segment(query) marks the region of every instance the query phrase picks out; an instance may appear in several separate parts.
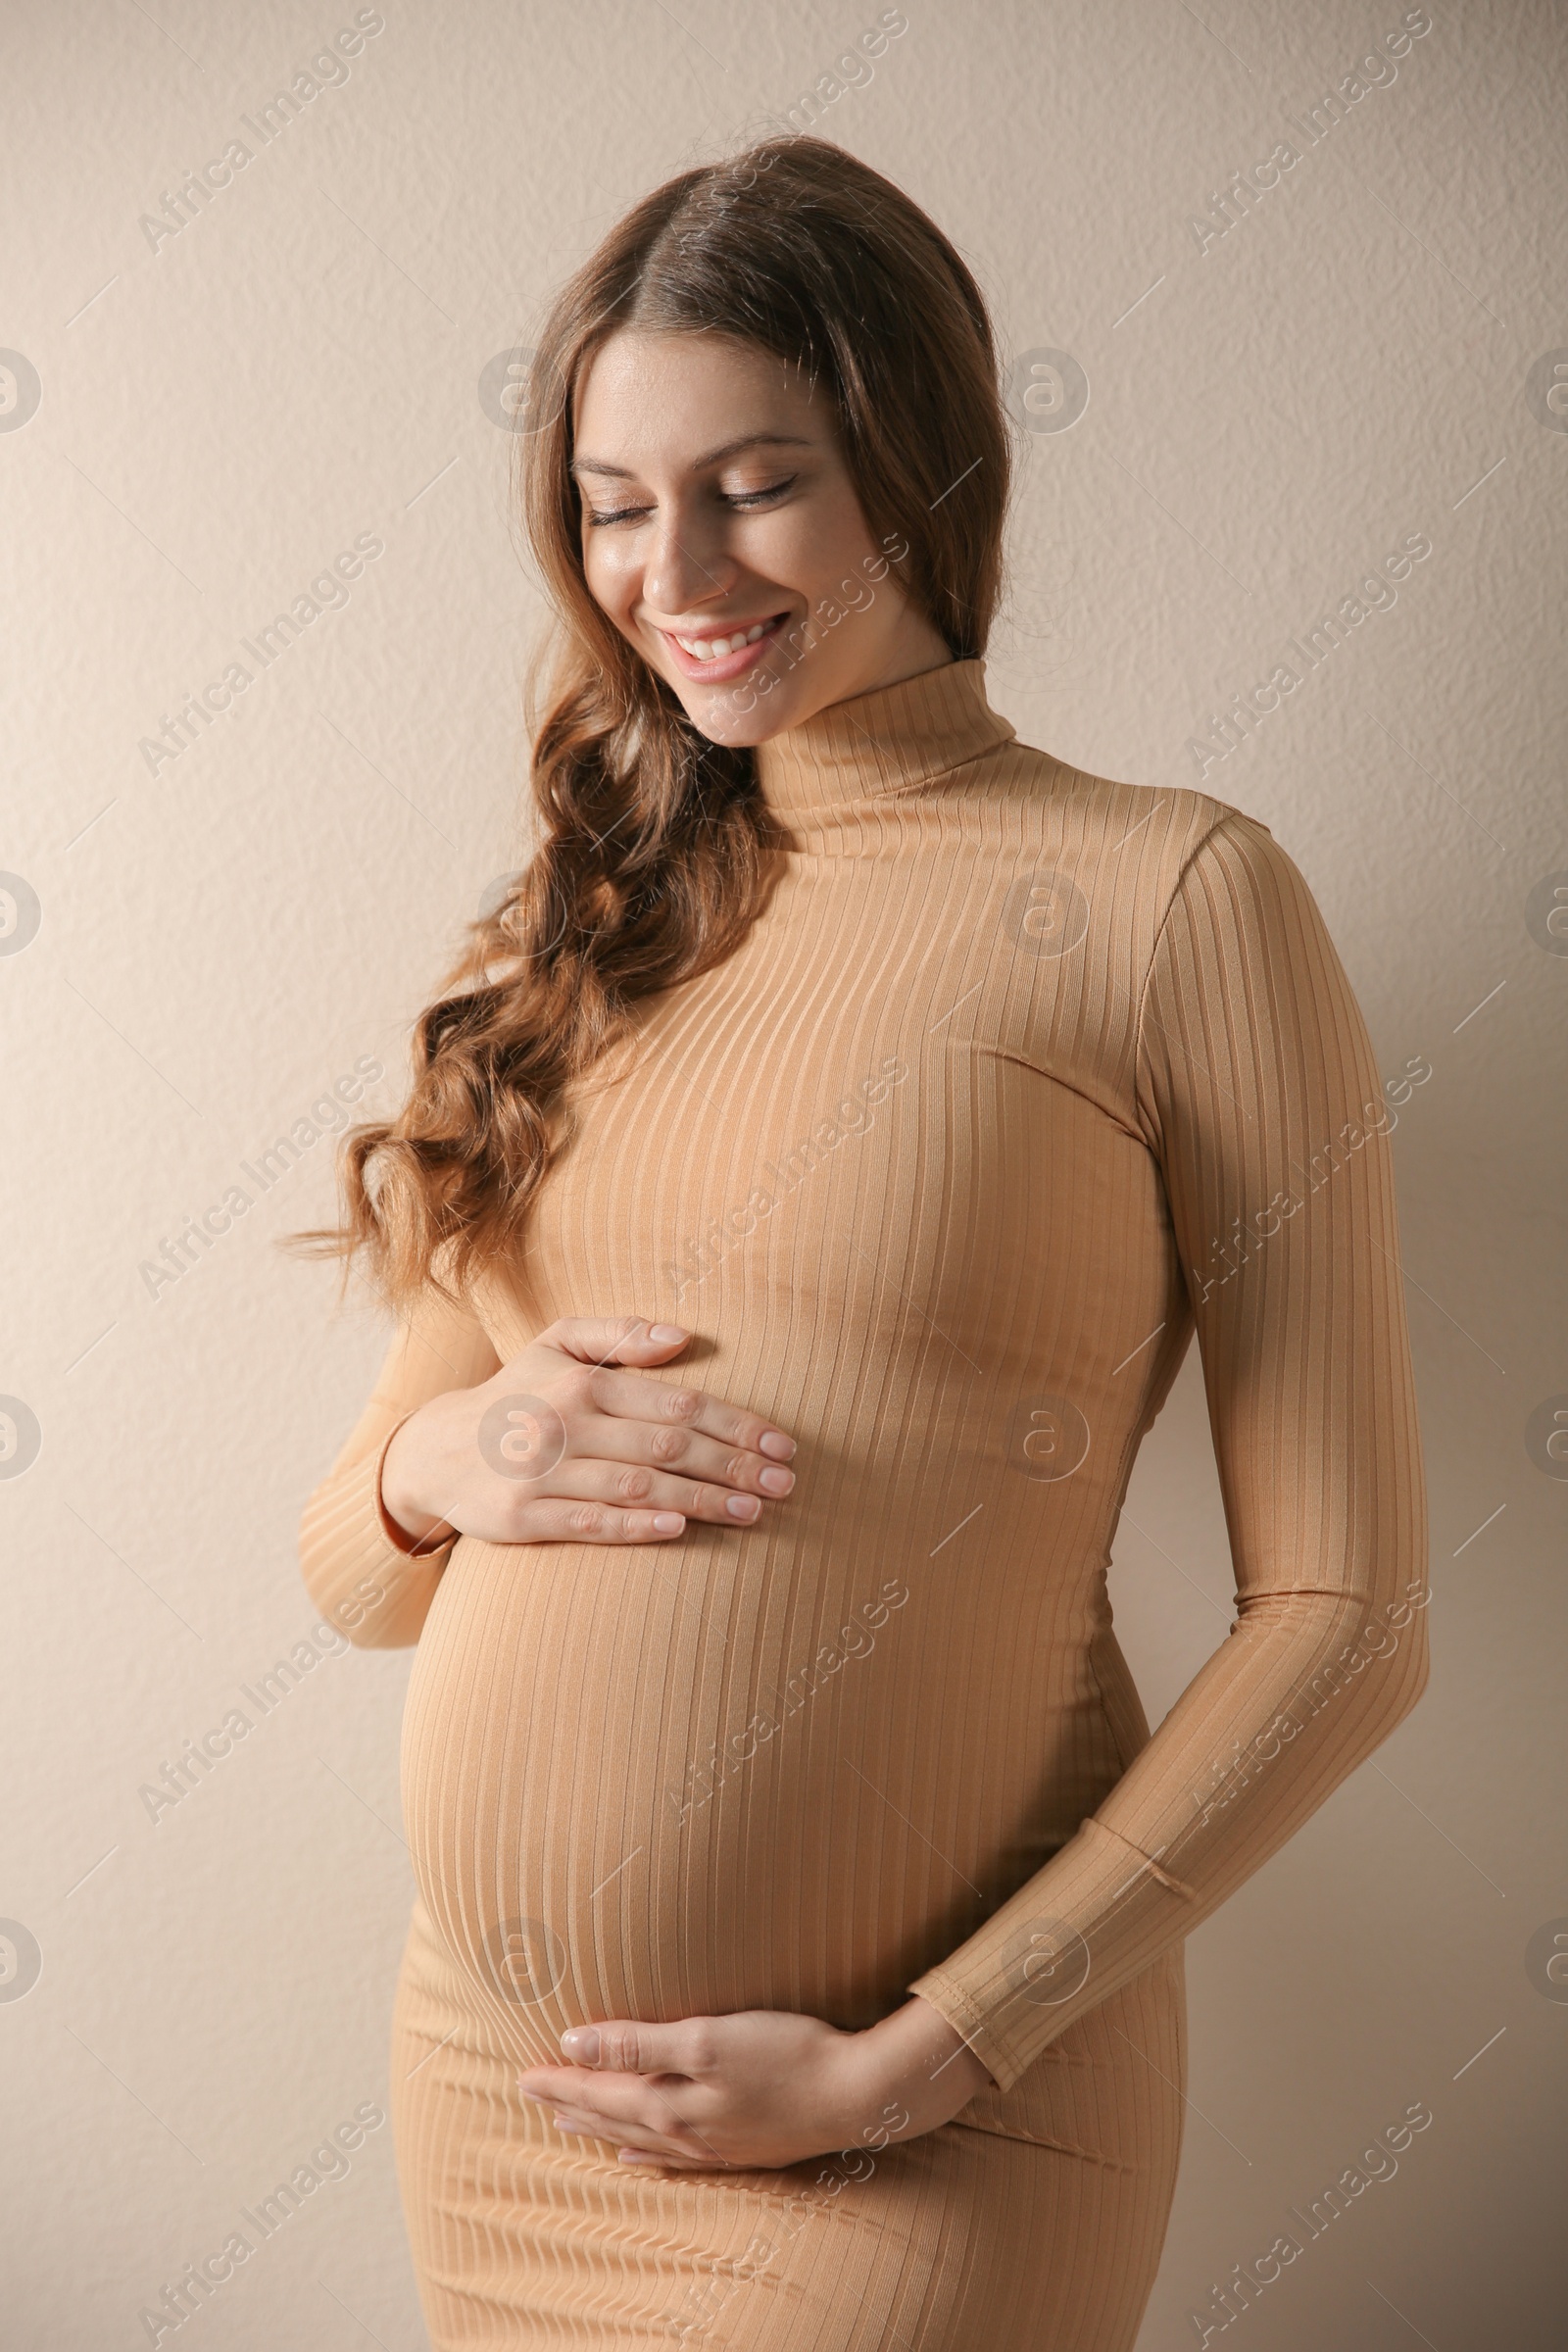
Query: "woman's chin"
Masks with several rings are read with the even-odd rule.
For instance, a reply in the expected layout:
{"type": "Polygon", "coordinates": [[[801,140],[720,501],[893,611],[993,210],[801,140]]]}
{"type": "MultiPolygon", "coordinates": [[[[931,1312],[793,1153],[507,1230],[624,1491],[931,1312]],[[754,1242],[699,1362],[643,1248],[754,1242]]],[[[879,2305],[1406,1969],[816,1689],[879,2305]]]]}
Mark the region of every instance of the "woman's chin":
{"type": "Polygon", "coordinates": [[[739,715],[725,711],[687,705],[687,712],[697,730],[713,743],[732,749],[754,748],[787,729],[790,721],[767,710],[739,715]]]}
{"type": "Polygon", "coordinates": [[[761,692],[749,675],[732,686],[719,685],[706,690],[687,681],[670,681],[694,726],[710,740],[733,749],[753,748],[798,725],[823,704],[820,697],[812,699],[795,680],[780,681],[761,692]]]}

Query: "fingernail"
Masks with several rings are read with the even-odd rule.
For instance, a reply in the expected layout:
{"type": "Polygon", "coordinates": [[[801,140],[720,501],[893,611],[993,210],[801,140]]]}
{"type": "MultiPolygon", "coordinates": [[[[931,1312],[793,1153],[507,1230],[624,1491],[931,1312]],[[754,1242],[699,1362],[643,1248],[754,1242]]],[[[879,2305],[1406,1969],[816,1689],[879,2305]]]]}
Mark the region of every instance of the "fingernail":
{"type": "Polygon", "coordinates": [[[762,1434],[759,1441],[760,1449],[779,1459],[789,1459],[796,1450],[796,1442],[779,1431],[768,1430],[762,1434]]]}
{"type": "Polygon", "coordinates": [[[570,2062],[587,2066],[597,2066],[600,2055],[600,2038],[598,2030],[592,2027],[568,2030],[561,2035],[561,2048],[570,2062]]]}
{"type": "Polygon", "coordinates": [[[653,1524],[657,1532],[663,1534],[678,1534],[684,1528],[684,1515],[672,1512],[664,1511],[654,1513],[653,1524]]]}
{"type": "Polygon", "coordinates": [[[660,1345],[685,1339],[688,1335],[684,1328],[670,1324],[655,1324],[650,1327],[649,1338],[660,1345]]]}
{"type": "Polygon", "coordinates": [[[748,1521],[754,1520],[760,1512],[760,1501],[756,1497],[738,1494],[729,1497],[726,1506],[728,1513],[735,1518],[748,1521]]]}
{"type": "Polygon", "coordinates": [[[768,1494],[783,1494],[791,1491],[795,1482],[795,1473],[782,1468],[769,1468],[759,1474],[759,1483],[768,1494]]]}

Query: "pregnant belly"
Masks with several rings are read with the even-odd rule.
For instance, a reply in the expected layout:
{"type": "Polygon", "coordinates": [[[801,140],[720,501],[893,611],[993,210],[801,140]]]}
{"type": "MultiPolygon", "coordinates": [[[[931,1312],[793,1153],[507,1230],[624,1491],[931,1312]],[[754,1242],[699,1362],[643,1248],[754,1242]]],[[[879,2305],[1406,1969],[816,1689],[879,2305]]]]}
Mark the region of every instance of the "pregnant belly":
{"type": "MultiPolygon", "coordinates": [[[[769,1548],[769,1539],[703,1531],[665,1548],[492,1545],[460,1540],[438,1589],[410,1680],[403,1748],[405,1818],[420,1894],[473,2002],[525,2058],[551,2056],[565,2026],[615,2015],[657,2021],[756,2006],[788,2008],[859,2027],[899,2006],[910,1977],[960,1940],[1002,1894],[979,1885],[983,1863],[954,1873],[912,1821],[906,1757],[931,1748],[931,1709],[920,1704],[910,1646],[917,1611],[886,1549],[849,1561],[769,1548]]],[[[1012,1857],[1014,1884],[1041,1856],[1012,1857]]]]}

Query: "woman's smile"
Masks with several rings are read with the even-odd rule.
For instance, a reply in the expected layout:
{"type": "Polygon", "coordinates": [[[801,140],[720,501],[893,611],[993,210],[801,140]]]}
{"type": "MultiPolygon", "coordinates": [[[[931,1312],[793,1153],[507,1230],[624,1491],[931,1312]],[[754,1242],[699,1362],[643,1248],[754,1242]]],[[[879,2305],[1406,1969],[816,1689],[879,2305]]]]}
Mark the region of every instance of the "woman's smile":
{"type": "Polygon", "coordinates": [[[699,682],[723,683],[739,675],[758,662],[789,617],[787,610],[756,621],[733,620],[723,624],[708,623],[680,632],[650,622],[670,650],[683,674],[699,682]]]}

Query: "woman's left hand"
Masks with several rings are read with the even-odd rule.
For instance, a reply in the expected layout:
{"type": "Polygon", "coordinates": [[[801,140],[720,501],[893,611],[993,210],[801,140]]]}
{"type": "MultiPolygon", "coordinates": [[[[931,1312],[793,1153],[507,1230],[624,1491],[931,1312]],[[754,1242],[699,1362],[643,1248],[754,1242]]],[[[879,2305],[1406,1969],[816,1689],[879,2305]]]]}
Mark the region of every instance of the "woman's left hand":
{"type": "Polygon", "coordinates": [[[993,2081],[945,2017],[917,1995],[864,2032],[843,2032],[815,2018],[765,2009],[660,2025],[615,2020],[570,2030],[561,2037],[565,2065],[530,2069],[517,2078],[521,2093],[554,2109],[560,2130],[614,2143],[621,2162],[669,2170],[773,2169],[848,2148],[877,2148],[935,2130],[993,2081]]]}

